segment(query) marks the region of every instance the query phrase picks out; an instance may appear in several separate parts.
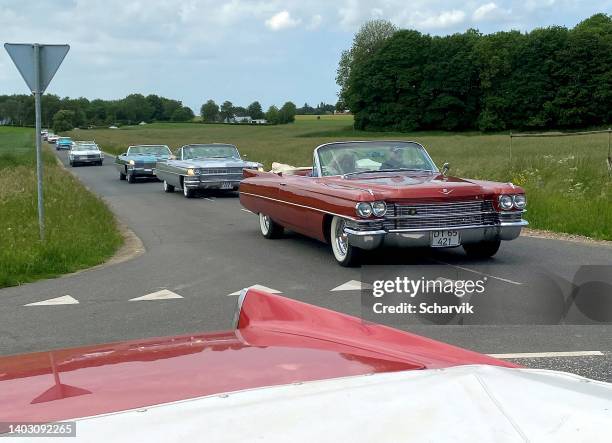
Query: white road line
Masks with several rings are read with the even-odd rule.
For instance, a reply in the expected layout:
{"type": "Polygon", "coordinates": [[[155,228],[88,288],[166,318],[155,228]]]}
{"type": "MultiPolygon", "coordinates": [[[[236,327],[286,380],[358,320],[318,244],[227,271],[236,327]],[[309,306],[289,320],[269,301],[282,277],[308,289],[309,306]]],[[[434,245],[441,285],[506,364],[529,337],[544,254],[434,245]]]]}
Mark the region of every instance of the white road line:
{"type": "Polygon", "coordinates": [[[330,290],[333,291],[359,291],[363,289],[372,289],[372,286],[366,283],[360,281],[354,280],[349,281],[330,290]]]}
{"type": "MultiPolygon", "coordinates": [[[[257,284],[251,286],[249,286],[248,289],[255,289],[267,292],[274,294],[281,294],[282,292],[275,289],[269,288],[268,287],[257,284]]],[[[227,294],[227,296],[236,296],[240,294],[242,290],[241,288],[241,290],[234,292],[230,294],[227,294]]]]}
{"type": "Polygon", "coordinates": [[[253,213],[249,210],[242,208],[239,209],[242,211],[247,212],[252,214],[253,213]]]}
{"type": "Polygon", "coordinates": [[[458,269],[477,274],[481,275],[501,281],[512,284],[517,285],[523,285],[523,283],[504,278],[496,276],[486,273],[472,269],[456,265],[442,261],[436,260],[432,260],[438,263],[450,266],[458,269]]]}
{"type": "Polygon", "coordinates": [[[167,289],[162,290],[147,294],[146,295],[130,299],[129,301],[138,301],[159,300],[176,299],[183,298],[182,296],[167,289]]]}
{"type": "Polygon", "coordinates": [[[60,305],[75,304],[79,304],[78,300],[69,295],[64,295],[66,296],[62,296],[42,301],[30,303],[23,306],[43,306],[60,305]]]}
{"type": "Polygon", "coordinates": [[[529,353],[518,353],[496,354],[488,354],[489,356],[502,359],[509,359],[532,358],[543,358],[566,357],[572,357],[595,356],[603,356],[604,354],[600,351],[568,351],[566,352],[551,352],[529,353]]]}
{"type": "Polygon", "coordinates": [[[212,199],[214,198],[204,197],[205,200],[212,201],[214,202],[216,200],[212,199]]]}

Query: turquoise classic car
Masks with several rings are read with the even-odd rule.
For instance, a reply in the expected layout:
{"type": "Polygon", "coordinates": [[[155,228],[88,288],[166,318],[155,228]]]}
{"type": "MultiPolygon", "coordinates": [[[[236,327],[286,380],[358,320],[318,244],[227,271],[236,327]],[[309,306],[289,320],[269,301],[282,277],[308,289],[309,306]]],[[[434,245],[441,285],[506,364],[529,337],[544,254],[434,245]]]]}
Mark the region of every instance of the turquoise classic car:
{"type": "Polygon", "coordinates": [[[157,162],[163,162],[173,157],[168,145],[135,145],[129,146],[127,152],[117,156],[115,159],[115,164],[118,171],[120,180],[126,180],[130,183],[134,183],[138,177],[155,177],[157,162]]]}

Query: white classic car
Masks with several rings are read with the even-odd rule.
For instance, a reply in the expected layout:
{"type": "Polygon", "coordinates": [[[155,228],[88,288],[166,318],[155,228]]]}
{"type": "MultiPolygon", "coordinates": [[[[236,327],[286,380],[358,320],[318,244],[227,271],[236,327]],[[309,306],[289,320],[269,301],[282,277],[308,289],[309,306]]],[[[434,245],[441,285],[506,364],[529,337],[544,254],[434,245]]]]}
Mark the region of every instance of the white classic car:
{"type": "Polygon", "coordinates": [[[104,155],[95,141],[76,141],[71,148],[69,154],[69,159],[70,165],[74,167],[79,164],[93,164],[101,166],[104,160],[104,155]]]}

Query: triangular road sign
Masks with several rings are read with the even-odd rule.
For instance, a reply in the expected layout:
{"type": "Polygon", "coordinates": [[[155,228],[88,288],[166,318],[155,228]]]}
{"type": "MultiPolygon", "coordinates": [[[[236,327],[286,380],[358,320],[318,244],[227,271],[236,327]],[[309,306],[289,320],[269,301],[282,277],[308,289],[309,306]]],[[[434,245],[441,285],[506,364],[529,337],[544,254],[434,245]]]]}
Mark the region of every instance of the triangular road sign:
{"type": "Polygon", "coordinates": [[[46,89],[70,49],[69,45],[39,45],[40,67],[40,90],[37,92],[35,62],[35,44],[19,44],[5,43],[4,47],[15,64],[32,93],[38,92],[42,94],[46,89]]]}

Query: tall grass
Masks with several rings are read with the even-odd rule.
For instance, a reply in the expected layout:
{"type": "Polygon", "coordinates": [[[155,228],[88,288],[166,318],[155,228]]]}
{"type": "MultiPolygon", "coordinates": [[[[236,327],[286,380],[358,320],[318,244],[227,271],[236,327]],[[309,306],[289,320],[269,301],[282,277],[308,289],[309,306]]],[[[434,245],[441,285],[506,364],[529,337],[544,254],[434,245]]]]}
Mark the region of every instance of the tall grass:
{"type": "Polygon", "coordinates": [[[33,129],[0,127],[0,287],[16,285],[42,278],[54,276],[99,264],[112,255],[122,243],[122,238],[117,229],[113,215],[102,201],[88,191],[70,174],[59,166],[51,152],[44,152],[44,192],[46,219],[46,242],[40,242],[38,229],[34,137],[33,129]]]}
{"type": "Polygon", "coordinates": [[[195,124],[155,124],[110,130],[78,131],[69,134],[77,138],[95,138],[107,151],[122,153],[129,144],[144,143],[166,143],[173,149],[187,143],[215,141],[233,143],[250,159],[264,162],[268,168],[273,161],[299,165],[311,165],[312,151],[319,144],[339,140],[386,139],[405,139],[418,141],[424,144],[438,165],[448,161],[451,165],[451,174],[463,177],[512,182],[525,187],[528,197],[528,210],[526,217],[534,228],[584,235],[599,239],[612,240],[612,183],[607,177],[606,157],[607,153],[607,134],[552,138],[522,138],[513,140],[513,161],[509,161],[509,136],[502,134],[428,132],[403,133],[355,131],[352,127],[352,116],[299,116],[294,124],[276,126],[195,124]]]}

